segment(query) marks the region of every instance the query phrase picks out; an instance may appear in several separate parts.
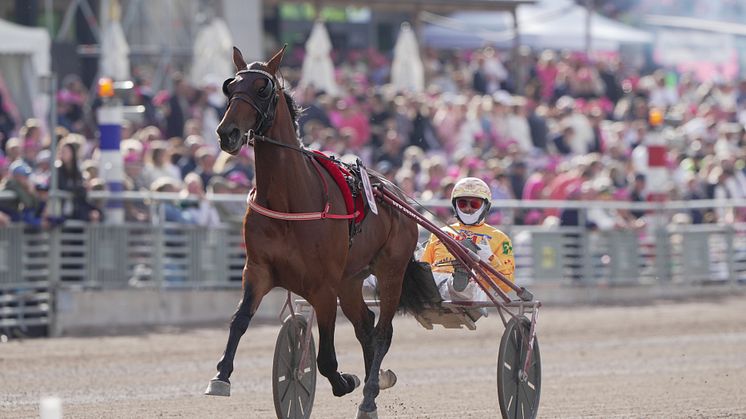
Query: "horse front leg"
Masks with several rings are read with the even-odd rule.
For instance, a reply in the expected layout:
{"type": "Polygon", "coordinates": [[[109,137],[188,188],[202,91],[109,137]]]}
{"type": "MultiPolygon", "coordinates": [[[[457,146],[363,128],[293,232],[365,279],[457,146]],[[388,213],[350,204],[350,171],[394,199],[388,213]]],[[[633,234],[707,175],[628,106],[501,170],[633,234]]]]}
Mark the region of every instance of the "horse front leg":
{"type": "Polygon", "coordinates": [[[336,296],[330,291],[316,294],[309,299],[316,313],[319,333],[319,349],[317,359],[317,364],[319,372],[328,379],[332,387],[334,396],[340,397],[351,392],[360,385],[360,381],[357,376],[350,374],[341,374],[338,370],[338,363],[336,357],[334,342],[335,325],[337,306],[336,296]]]}
{"type": "Polygon", "coordinates": [[[243,290],[242,298],[230,322],[229,337],[223,354],[217,365],[218,372],[208,385],[205,395],[230,396],[230,383],[229,378],[233,371],[233,364],[238,345],[262,299],[271,288],[269,278],[261,269],[253,269],[249,278],[249,268],[245,267],[242,274],[243,290]]]}

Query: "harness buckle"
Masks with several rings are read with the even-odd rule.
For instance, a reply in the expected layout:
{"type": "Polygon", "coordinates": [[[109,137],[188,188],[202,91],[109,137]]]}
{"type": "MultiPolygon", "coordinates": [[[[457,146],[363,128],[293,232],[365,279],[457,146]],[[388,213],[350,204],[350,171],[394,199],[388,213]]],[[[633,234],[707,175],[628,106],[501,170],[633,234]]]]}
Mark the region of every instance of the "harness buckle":
{"type": "Polygon", "coordinates": [[[255,133],[253,129],[249,129],[245,135],[246,139],[246,140],[245,144],[252,147],[254,146],[256,141],[255,138],[255,133]]]}
{"type": "Polygon", "coordinates": [[[330,204],[327,199],[327,202],[324,209],[321,214],[321,219],[326,219],[330,209],[330,204]]]}

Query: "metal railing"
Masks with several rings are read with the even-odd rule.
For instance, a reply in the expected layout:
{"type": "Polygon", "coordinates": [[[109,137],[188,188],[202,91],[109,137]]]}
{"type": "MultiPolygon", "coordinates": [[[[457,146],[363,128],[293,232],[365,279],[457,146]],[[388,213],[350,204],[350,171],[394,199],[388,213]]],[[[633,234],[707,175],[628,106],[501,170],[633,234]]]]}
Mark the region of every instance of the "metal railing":
{"type": "MultiPolygon", "coordinates": [[[[53,320],[55,290],[59,287],[110,289],[135,287],[184,288],[240,287],[245,255],[241,225],[235,222],[210,227],[162,222],[162,203],[170,201],[191,201],[176,194],[130,193],[115,196],[106,192],[90,193],[90,198],[99,200],[116,199],[147,202],[152,216],[148,222],[116,224],[92,224],[69,220],[59,227],[43,230],[17,224],[0,229],[0,333],[5,329],[49,325],[53,320]]],[[[746,201],[700,201],[649,203],[554,201],[495,201],[493,207],[505,212],[531,209],[578,208],[582,214],[591,207],[646,210],[651,221],[647,228],[636,230],[590,230],[583,227],[505,225],[500,227],[512,238],[517,267],[516,280],[521,285],[548,283],[562,285],[664,285],[726,283],[741,284],[746,282],[746,223],[686,225],[668,223],[674,212],[722,207],[737,208],[746,207],[746,201]]],[[[234,195],[208,196],[212,202],[245,203],[245,197],[234,195]]],[[[446,201],[425,202],[427,208],[446,208],[451,205],[446,201]]],[[[423,229],[422,241],[429,236],[423,229]]]]}

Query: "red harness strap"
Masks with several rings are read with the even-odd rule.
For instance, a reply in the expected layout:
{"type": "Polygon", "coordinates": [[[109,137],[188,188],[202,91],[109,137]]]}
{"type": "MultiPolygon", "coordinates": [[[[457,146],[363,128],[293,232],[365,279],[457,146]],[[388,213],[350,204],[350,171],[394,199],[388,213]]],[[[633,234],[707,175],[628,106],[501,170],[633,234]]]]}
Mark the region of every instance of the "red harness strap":
{"type": "Polygon", "coordinates": [[[329,213],[331,206],[329,200],[328,185],[324,177],[319,168],[319,164],[315,158],[311,158],[314,166],[322,181],[326,203],[323,212],[293,213],[288,213],[275,211],[262,206],[254,201],[254,197],[256,192],[255,188],[250,192],[247,200],[250,208],[260,214],[270,218],[288,221],[302,221],[326,219],[353,219],[358,217],[360,213],[357,210],[350,214],[333,214],[329,213]]]}

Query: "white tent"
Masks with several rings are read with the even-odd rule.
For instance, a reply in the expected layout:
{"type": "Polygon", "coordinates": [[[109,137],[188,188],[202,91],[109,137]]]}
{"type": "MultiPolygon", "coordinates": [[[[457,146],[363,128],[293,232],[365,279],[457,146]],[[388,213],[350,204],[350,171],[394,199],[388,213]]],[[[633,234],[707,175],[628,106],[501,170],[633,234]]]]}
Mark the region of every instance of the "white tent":
{"type": "Polygon", "coordinates": [[[330,95],[335,96],[340,92],[336,83],[334,65],[330,56],[332,46],[330,38],[323,21],[316,21],[313,27],[310,35],[305,45],[305,55],[302,66],[300,86],[313,86],[318,90],[324,91],[330,95]]]}
{"type": "Polygon", "coordinates": [[[218,79],[221,84],[224,79],[232,76],[235,71],[235,67],[232,61],[232,55],[234,43],[229,29],[225,21],[220,18],[214,18],[197,33],[193,47],[193,55],[190,78],[194,85],[199,86],[203,86],[212,79],[218,79]]]}
{"type": "MultiPolygon", "coordinates": [[[[520,39],[522,44],[540,48],[584,50],[586,46],[586,26],[587,10],[570,0],[545,0],[535,5],[525,5],[518,7],[517,12],[520,39]]],[[[513,38],[512,19],[509,14],[497,12],[458,12],[447,18],[428,17],[429,24],[424,28],[423,41],[429,46],[448,48],[477,48],[485,45],[510,46],[513,38]]],[[[597,13],[592,13],[590,32],[592,50],[615,51],[623,44],[651,43],[654,37],[650,33],[605,17],[597,13]]]]}
{"type": "Polygon", "coordinates": [[[102,11],[103,21],[101,32],[101,52],[99,62],[101,75],[110,77],[115,80],[129,80],[130,76],[129,47],[120,20],[121,11],[118,2],[103,2],[102,7],[109,7],[109,11],[102,11]]]}
{"type": "Polygon", "coordinates": [[[392,63],[391,76],[391,81],[394,87],[399,91],[422,92],[424,89],[424,67],[420,55],[418,43],[414,32],[411,28],[409,24],[406,22],[402,24],[394,49],[394,55],[392,63]]]}
{"type": "Polygon", "coordinates": [[[35,116],[44,118],[48,98],[39,94],[39,77],[49,75],[51,67],[50,48],[50,37],[45,29],[27,27],[8,22],[0,19],[0,77],[8,92],[11,99],[18,109],[20,116],[24,119],[35,116]]]}

